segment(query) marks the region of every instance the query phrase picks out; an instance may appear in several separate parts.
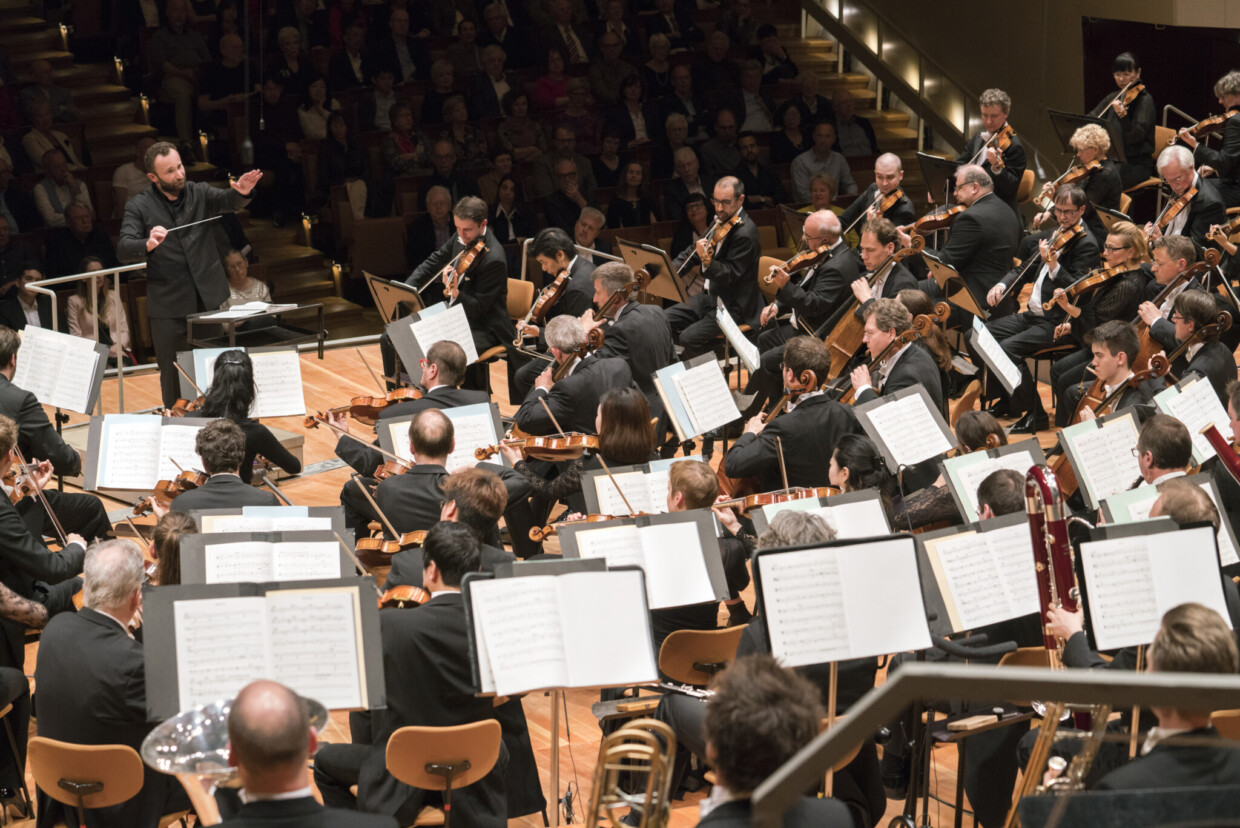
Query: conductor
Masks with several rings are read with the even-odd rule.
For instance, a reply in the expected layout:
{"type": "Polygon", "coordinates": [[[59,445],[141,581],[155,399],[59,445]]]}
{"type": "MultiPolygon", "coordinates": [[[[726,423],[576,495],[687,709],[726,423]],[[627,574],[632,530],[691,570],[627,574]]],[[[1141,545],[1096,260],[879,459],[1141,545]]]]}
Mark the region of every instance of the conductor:
{"type": "Polygon", "coordinates": [[[229,296],[228,284],[209,224],[187,226],[243,207],[263,172],[259,169],[248,172],[232,183],[230,189],[220,189],[201,182],[187,181],[180,155],[172,143],[158,141],[147,150],[144,160],[147,177],[153,185],[126,202],[117,248],[117,258],[125,263],[147,260],[147,304],[156,358],[160,371],[162,402],[168,408],[180,397],[175,361],[177,350],[187,350],[187,315],[219,307],[229,296]]]}

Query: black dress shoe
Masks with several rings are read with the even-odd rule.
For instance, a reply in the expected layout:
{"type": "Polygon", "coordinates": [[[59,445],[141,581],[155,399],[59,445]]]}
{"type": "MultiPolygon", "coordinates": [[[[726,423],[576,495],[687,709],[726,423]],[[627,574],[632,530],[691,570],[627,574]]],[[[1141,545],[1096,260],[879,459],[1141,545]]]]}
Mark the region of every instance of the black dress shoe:
{"type": "Polygon", "coordinates": [[[1009,430],[1009,434],[1034,434],[1040,430],[1045,430],[1049,428],[1049,416],[1044,412],[1030,412],[1019,419],[1009,430]]]}
{"type": "Polygon", "coordinates": [[[1008,404],[1002,401],[995,401],[983,407],[983,410],[998,418],[1009,418],[1017,415],[1010,408],[1008,404]]]}

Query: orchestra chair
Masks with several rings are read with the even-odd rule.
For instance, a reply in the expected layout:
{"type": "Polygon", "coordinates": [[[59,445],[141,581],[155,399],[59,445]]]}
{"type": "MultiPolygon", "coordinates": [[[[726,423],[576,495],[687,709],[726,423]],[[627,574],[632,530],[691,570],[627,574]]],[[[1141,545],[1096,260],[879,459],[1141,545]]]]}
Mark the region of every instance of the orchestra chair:
{"type": "Polygon", "coordinates": [[[1022,175],[1018,188],[1016,196],[1016,200],[1017,204],[1024,204],[1029,202],[1032,198],[1034,188],[1035,178],[1033,169],[1026,169],[1022,175]]]}
{"type": "Polygon", "coordinates": [[[175,776],[186,792],[193,809],[197,816],[197,826],[208,826],[217,825],[222,821],[217,800],[204,788],[201,778],[192,774],[184,773],[179,773],[175,776]]]}
{"type": "MultiPolygon", "coordinates": [[[[533,304],[535,287],[532,282],[517,279],[507,278],[507,310],[515,325],[522,320],[530,310],[533,304]]],[[[478,355],[477,364],[489,363],[507,355],[510,344],[506,343],[491,347],[478,355]]],[[[486,377],[488,395],[492,393],[490,374],[488,370],[486,377]]],[[[515,405],[520,405],[520,400],[511,401],[515,405]]]]}
{"type": "Polygon", "coordinates": [[[745,628],[743,625],[715,630],[677,630],[667,636],[660,649],[658,660],[659,670],[675,682],[704,687],[735,658],[736,649],[745,628]]]}
{"type": "Polygon", "coordinates": [[[501,745],[501,727],[498,721],[489,719],[464,725],[444,727],[410,726],[400,728],[390,736],[386,751],[386,765],[390,774],[401,782],[416,788],[443,792],[444,808],[423,807],[412,826],[449,826],[452,790],[474,784],[490,773],[498,759],[501,745]]]}
{"type": "Polygon", "coordinates": [[[973,409],[981,393],[981,381],[974,379],[969,382],[960,398],[950,404],[949,424],[954,429],[957,422],[964,413],[973,409]]]}
{"type": "MultiPolygon", "coordinates": [[[[127,745],[77,745],[37,736],[30,740],[28,754],[32,775],[37,786],[57,802],[76,807],[80,825],[86,825],[85,809],[103,808],[123,803],[139,793],[143,785],[144,765],[137,752],[127,745]]],[[[188,810],[163,815],[158,826],[164,828],[177,822],[187,827],[188,810]]]]}
{"type": "Polygon", "coordinates": [[[758,270],[759,276],[759,287],[768,304],[775,301],[777,290],[773,285],[766,282],[764,276],[770,272],[771,268],[783,264],[785,260],[774,256],[764,255],[761,256],[758,270]]]}
{"type": "MultiPolygon", "coordinates": [[[[9,715],[13,709],[11,702],[0,709],[0,718],[3,722],[5,733],[10,749],[15,760],[21,768],[25,768],[25,757],[21,756],[17,747],[9,715]]],[[[26,817],[33,816],[33,808],[26,782],[24,773],[19,773],[21,802],[26,817]]],[[[7,810],[0,808],[0,820],[7,824],[7,810]]]]}
{"type": "Polygon", "coordinates": [[[1027,358],[1031,363],[1031,375],[1035,382],[1049,381],[1049,368],[1056,360],[1077,350],[1077,346],[1071,342],[1065,342],[1050,345],[1035,352],[1027,358]],[[1043,380],[1044,368],[1046,379],[1043,380]]]}
{"type": "MultiPolygon", "coordinates": [[[[1156,161],[1158,156],[1170,143],[1178,130],[1168,127],[1155,125],[1155,135],[1153,156],[1156,161]]],[[[1151,187],[1160,187],[1162,183],[1161,176],[1155,175],[1124,190],[1123,193],[1130,194],[1151,187]]],[[[1120,205],[1122,212],[1127,212],[1120,205]]]]}
{"type": "Polygon", "coordinates": [[[1119,206],[1118,208],[1121,213],[1128,214],[1131,206],[1132,200],[1131,196],[1126,193],[1121,193],[1119,201],[1119,206]]]}

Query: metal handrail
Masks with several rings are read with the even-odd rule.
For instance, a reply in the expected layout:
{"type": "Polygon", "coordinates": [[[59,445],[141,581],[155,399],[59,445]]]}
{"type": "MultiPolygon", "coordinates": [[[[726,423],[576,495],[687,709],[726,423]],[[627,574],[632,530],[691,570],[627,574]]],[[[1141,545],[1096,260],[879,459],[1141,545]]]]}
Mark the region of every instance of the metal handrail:
{"type": "MultiPolygon", "coordinates": [[[[529,281],[527,277],[529,257],[528,251],[533,239],[527,237],[522,244],[522,248],[521,281],[529,281]]],[[[621,257],[609,254],[605,254],[595,250],[574,244],[576,250],[580,253],[586,253],[592,256],[596,256],[611,262],[624,262],[621,257]]]]}
{"type": "Polygon", "coordinates": [[[871,691],[849,709],[848,715],[817,737],[757,787],[752,798],[752,825],[768,828],[782,825],[782,816],[836,762],[916,701],[982,701],[1010,698],[1032,698],[1088,705],[1106,703],[1117,709],[1135,706],[1204,710],[1233,709],[1240,694],[1240,675],[1169,673],[1130,673],[1108,670],[1052,670],[1039,668],[933,663],[907,663],[882,686],[871,691]]]}
{"type": "MultiPolygon", "coordinates": [[[[34,292],[48,296],[51,300],[52,320],[52,329],[58,331],[58,305],[55,292],[49,286],[90,279],[92,281],[99,276],[112,276],[116,301],[120,302],[120,274],[146,268],[146,261],[112,268],[40,280],[28,284],[27,288],[34,292]]],[[[124,381],[124,360],[122,352],[118,345],[117,373],[118,385],[118,403],[120,413],[124,413],[123,385],[124,381]]],[[[91,290],[91,305],[94,321],[94,341],[99,342],[99,323],[98,290],[91,290]]],[[[102,396],[98,403],[102,411],[102,396]]]]}
{"type": "Polygon", "coordinates": [[[1169,113],[1173,112],[1193,124],[1197,123],[1199,119],[1192,117],[1182,110],[1175,106],[1167,103],[1163,108],[1163,115],[1162,126],[1166,127],[1169,113]]]}

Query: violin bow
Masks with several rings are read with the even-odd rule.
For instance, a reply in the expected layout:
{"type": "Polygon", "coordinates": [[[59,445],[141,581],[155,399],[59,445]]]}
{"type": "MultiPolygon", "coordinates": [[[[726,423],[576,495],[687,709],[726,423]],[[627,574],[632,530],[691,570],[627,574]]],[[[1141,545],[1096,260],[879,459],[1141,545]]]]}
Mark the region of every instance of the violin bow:
{"type": "Polygon", "coordinates": [[[62,547],[67,546],[67,536],[57,516],[52,509],[28,464],[19,448],[14,444],[13,451],[23,473],[30,481],[35,493],[36,500],[42,505],[51,521],[61,543],[62,547]]]}
{"type": "MultiPolygon", "coordinates": [[[[366,565],[362,563],[353,550],[345,542],[338,532],[333,532],[338,542],[359,572],[364,576],[369,576],[373,577],[373,574],[366,565]]],[[[377,582],[371,581],[378,595],[382,596],[383,592],[377,582]]]]}
{"type": "Polygon", "coordinates": [[[179,363],[174,361],[174,366],[188,382],[195,392],[197,396],[204,396],[203,392],[199,387],[194,380],[183,367],[179,363]]]}
{"type": "Polygon", "coordinates": [[[780,437],[776,435],[775,442],[781,477],[783,485],[783,491],[787,494],[790,490],[782,445],[782,441],[780,437]]]}
{"type": "Polygon", "coordinates": [[[261,455],[257,455],[256,458],[254,473],[259,478],[260,482],[269,488],[285,506],[293,506],[295,505],[278,487],[269,477],[270,470],[266,464],[267,462],[261,455]]]}
{"type": "Polygon", "coordinates": [[[382,394],[387,394],[387,389],[380,380],[377,374],[376,374],[363,353],[359,346],[354,349],[357,353],[363,364],[372,377],[382,394]]]}
{"type": "Polygon", "coordinates": [[[394,528],[390,521],[369,492],[359,479],[360,475],[355,472],[350,478],[355,484],[376,513],[385,527],[387,531],[391,533],[393,539],[400,539],[400,534],[394,528]]]}
{"type": "Polygon", "coordinates": [[[600,453],[598,456],[599,461],[608,477],[616,489],[631,516],[636,514],[620,486],[613,475],[600,453]]]}
{"type": "Polygon", "coordinates": [[[354,434],[322,418],[316,416],[311,418],[319,423],[328,427],[335,431],[340,435],[352,439],[390,459],[402,463],[406,462],[396,454],[388,451],[380,446],[373,444],[354,434]]]}
{"type": "Polygon", "coordinates": [[[554,427],[560,436],[564,436],[566,433],[561,426],[546,401],[545,397],[539,397],[539,401],[550,418],[554,427]]]}

